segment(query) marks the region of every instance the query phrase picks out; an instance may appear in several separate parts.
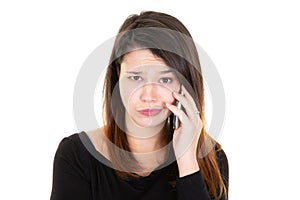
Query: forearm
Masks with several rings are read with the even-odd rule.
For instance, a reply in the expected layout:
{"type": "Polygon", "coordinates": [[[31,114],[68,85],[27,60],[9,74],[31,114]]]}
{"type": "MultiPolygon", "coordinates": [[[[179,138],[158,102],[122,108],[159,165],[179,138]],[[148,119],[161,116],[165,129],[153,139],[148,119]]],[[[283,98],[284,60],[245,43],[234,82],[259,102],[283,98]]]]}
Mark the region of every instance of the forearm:
{"type": "Polygon", "coordinates": [[[185,199],[192,200],[211,200],[204,180],[202,175],[200,171],[197,171],[197,172],[187,175],[186,176],[177,178],[176,184],[177,186],[177,199],[180,200],[187,200],[185,199]]]}
{"type": "Polygon", "coordinates": [[[179,172],[179,176],[177,180],[177,188],[178,200],[188,199],[191,200],[201,199],[202,200],[210,200],[210,198],[207,190],[206,185],[200,170],[195,154],[193,153],[186,152],[185,154],[177,159],[177,163],[179,172]]]}

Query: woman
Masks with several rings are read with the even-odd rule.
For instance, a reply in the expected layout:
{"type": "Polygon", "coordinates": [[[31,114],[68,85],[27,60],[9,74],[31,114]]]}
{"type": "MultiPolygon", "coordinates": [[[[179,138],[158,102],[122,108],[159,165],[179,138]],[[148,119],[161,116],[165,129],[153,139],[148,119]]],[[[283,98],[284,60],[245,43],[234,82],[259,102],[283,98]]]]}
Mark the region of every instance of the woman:
{"type": "Polygon", "coordinates": [[[62,140],[55,155],[53,175],[53,185],[51,199],[55,200],[64,199],[197,199],[227,199],[228,181],[228,164],[226,156],[220,145],[209,136],[205,126],[204,103],[204,87],[199,58],[195,45],[187,29],[179,20],[167,14],[155,12],[143,12],[139,15],[133,15],[128,17],[121,27],[115,41],[105,79],[103,96],[104,98],[103,111],[104,126],[95,130],[74,134],[62,140]]]}

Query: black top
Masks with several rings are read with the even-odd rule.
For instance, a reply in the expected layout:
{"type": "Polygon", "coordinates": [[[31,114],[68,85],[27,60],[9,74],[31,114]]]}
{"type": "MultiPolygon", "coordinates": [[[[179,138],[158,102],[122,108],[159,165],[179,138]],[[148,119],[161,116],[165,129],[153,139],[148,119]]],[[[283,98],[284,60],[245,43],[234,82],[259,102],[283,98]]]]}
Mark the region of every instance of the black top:
{"type": "MultiPolygon", "coordinates": [[[[112,200],[119,199],[142,200],[157,200],[161,199],[165,200],[172,199],[204,200],[211,199],[208,194],[204,180],[200,171],[194,173],[183,177],[179,178],[178,173],[178,169],[176,161],[165,167],[153,171],[149,176],[133,178],[122,179],[117,175],[113,169],[99,161],[99,157],[106,162],[111,163],[93,147],[88,150],[85,142],[92,144],[85,132],[72,135],[63,139],[60,143],[54,158],[53,175],[53,184],[51,196],[51,200],[112,200]]],[[[226,184],[228,183],[228,163],[227,158],[223,150],[219,150],[217,154],[218,163],[223,177],[226,184]]],[[[222,199],[226,199],[224,196],[222,199]]]]}

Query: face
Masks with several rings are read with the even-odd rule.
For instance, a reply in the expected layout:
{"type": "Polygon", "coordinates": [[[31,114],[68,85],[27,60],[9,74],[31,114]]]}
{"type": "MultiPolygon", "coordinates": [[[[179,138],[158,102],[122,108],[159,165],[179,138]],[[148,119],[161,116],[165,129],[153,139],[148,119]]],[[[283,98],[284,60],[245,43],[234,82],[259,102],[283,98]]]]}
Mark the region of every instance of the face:
{"type": "Polygon", "coordinates": [[[174,103],[174,98],[171,91],[179,91],[180,84],[172,68],[168,67],[162,59],[153,55],[150,50],[136,50],[125,55],[121,66],[120,77],[119,81],[121,98],[126,109],[125,117],[127,126],[128,122],[133,123],[137,126],[149,128],[163,126],[167,117],[172,113],[166,108],[165,103],[174,103]]]}

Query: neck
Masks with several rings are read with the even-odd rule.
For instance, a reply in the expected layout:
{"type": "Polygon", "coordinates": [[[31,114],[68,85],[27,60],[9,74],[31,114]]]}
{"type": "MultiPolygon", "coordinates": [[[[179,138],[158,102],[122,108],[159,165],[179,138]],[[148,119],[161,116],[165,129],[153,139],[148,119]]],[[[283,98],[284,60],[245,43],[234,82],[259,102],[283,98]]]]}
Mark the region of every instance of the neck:
{"type": "Polygon", "coordinates": [[[165,122],[162,123],[155,126],[149,127],[142,127],[138,125],[128,117],[126,117],[126,134],[128,143],[130,150],[138,163],[139,163],[140,168],[137,172],[148,172],[154,170],[158,166],[163,163],[168,159],[168,155],[169,151],[168,147],[166,146],[167,142],[165,139],[165,135],[164,128],[165,122]]]}
{"type": "Polygon", "coordinates": [[[140,168],[135,172],[141,175],[146,175],[148,174],[147,173],[152,171],[167,160],[169,150],[166,148],[165,143],[161,142],[163,141],[162,137],[163,133],[159,133],[149,138],[138,138],[131,136],[127,134],[127,140],[132,153],[139,164],[140,168]]]}
{"type": "Polygon", "coordinates": [[[127,139],[131,152],[136,153],[150,153],[154,151],[156,151],[163,147],[165,144],[164,137],[164,123],[151,127],[142,127],[135,123],[131,118],[127,117],[126,118],[126,131],[127,139]]]}
{"type": "Polygon", "coordinates": [[[141,138],[133,136],[133,134],[127,134],[127,138],[131,152],[136,153],[150,153],[158,150],[162,148],[165,144],[164,144],[162,136],[163,136],[163,133],[158,133],[148,138],[141,138]]]}

